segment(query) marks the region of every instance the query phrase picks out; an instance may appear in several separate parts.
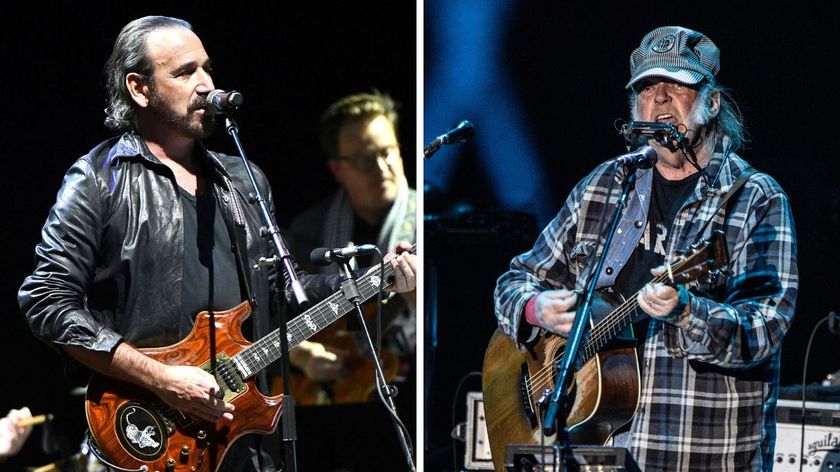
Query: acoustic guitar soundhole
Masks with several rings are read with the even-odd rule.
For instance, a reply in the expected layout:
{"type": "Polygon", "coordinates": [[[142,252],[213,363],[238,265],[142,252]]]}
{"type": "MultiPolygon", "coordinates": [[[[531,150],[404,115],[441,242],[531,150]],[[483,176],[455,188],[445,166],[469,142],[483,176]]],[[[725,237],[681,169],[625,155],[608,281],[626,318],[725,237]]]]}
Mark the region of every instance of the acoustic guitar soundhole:
{"type": "Polygon", "coordinates": [[[125,450],[136,459],[143,461],[152,461],[162,456],[167,449],[168,433],[160,416],[153,410],[138,402],[127,402],[118,409],[115,425],[118,439],[125,450]]]}

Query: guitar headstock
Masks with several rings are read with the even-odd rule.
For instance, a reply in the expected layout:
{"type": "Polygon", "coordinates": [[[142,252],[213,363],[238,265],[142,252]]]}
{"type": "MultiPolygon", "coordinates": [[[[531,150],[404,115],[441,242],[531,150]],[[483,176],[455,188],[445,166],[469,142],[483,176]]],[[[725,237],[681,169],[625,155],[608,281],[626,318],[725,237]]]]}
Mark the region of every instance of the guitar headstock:
{"type": "Polygon", "coordinates": [[[702,275],[725,266],[728,262],[728,253],[724,233],[719,230],[715,230],[710,238],[699,242],[691,246],[687,253],[669,267],[668,273],[671,283],[682,284],[695,280],[702,275]]]}

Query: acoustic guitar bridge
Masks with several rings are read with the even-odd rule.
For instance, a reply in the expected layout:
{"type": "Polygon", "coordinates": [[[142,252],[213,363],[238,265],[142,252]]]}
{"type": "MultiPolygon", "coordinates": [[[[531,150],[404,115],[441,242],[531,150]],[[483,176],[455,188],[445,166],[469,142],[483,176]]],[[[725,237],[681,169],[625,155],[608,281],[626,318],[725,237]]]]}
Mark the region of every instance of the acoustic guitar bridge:
{"type": "Polygon", "coordinates": [[[519,382],[520,392],[520,399],[522,403],[522,407],[525,414],[528,419],[532,429],[538,427],[536,410],[531,393],[530,382],[530,374],[528,368],[528,362],[522,364],[519,382]]]}

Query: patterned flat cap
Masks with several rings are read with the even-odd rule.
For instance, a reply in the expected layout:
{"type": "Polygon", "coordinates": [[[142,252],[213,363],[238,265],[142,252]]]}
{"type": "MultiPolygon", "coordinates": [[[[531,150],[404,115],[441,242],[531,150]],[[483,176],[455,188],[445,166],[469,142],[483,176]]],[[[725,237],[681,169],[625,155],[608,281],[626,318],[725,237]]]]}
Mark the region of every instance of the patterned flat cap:
{"type": "Polygon", "coordinates": [[[701,33],[680,26],[665,26],[653,30],[643,38],[638,48],[634,50],[630,57],[630,66],[631,78],[625,88],[629,88],[646,77],[664,77],[688,85],[695,85],[705,80],[713,82],[720,68],[720,52],[717,46],[707,37],[701,33]]]}

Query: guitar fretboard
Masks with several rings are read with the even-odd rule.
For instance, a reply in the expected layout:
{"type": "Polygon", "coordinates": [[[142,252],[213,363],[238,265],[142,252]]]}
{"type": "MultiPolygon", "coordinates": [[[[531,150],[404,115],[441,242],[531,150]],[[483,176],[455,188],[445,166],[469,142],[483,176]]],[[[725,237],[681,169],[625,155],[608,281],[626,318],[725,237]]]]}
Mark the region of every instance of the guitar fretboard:
{"type": "MultiPolygon", "coordinates": [[[[607,316],[596,324],[589,335],[589,340],[586,344],[582,353],[581,363],[587,361],[603,349],[608,343],[614,339],[640,316],[637,310],[639,306],[637,300],[638,291],[630,299],[626,300],[607,316]]],[[[706,271],[715,263],[714,259],[709,260],[706,255],[710,244],[706,242],[684,259],[673,262],[666,272],[653,278],[649,283],[664,283],[670,280],[669,274],[680,274],[688,269],[700,267],[699,263],[706,263],[706,271]]],[[[716,245],[720,244],[716,238],[716,245]]]]}
{"type": "MultiPolygon", "coordinates": [[[[287,323],[287,336],[289,350],[328,326],[354,309],[354,304],[347,299],[341,289],[287,323]]],[[[240,370],[243,378],[247,379],[281,357],[281,336],[278,328],[231,358],[240,370]]],[[[380,288],[380,282],[387,286],[387,281],[395,272],[390,262],[386,261],[375,266],[375,270],[357,279],[357,283],[361,301],[365,301],[375,296],[380,288]]],[[[416,254],[416,244],[411,250],[411,254],[416,254]]]]}
{"type": "MultiPolygon", "coordinates": [[[[588,360],[603,349],[607,344],[618,336],[625,329],[634,322],[637,317],[639,305],[635,295],[631,298],[626,300],[617,308],[595,326],[590,334],[590,341],[585,345],[583,362],[588,360]]],[[[668,281],[668,276],[664,274],[652,279],[649,283],[662,283],[668,281]]],[[[679,263],[675,263],[673,267],[676,269],[679,263]]]]}

